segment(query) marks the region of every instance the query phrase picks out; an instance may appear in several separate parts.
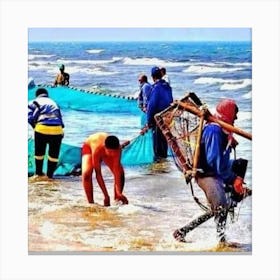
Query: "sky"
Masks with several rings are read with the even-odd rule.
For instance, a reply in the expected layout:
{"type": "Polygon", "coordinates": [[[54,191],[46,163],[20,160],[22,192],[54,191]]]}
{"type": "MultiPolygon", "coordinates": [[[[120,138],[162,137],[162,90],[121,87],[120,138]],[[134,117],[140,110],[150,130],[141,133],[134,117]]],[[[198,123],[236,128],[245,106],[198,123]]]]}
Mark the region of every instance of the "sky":
{"type": "Polygon", "coordinates": [[[41,41],[251,41],[251,28],[28,28],[28,39],[30,42],[41,41]]]}

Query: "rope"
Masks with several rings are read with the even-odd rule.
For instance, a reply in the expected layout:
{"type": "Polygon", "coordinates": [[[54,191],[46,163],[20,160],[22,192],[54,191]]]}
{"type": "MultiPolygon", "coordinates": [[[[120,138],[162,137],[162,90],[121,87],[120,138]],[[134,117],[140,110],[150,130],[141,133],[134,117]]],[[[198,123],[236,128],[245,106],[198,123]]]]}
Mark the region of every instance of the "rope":
{"type": "MultiPolygon", "coordinates": [[[[116,94],[112,94],[101,92],[96,92],[84,89],[77,88],[72,86],[68,86],[69,89],[72,89],[77,91],[91,94],[96,95],[101,95],[110,97],[119,98],[130,100],[137,100],[137,98],[129,96],[118,95],[116,94]]],[[[38,84],[37,87],[45,87],[52,88],[53,86],[54,85],[42,84],[38,84]]]]}
{"type": "Polygon", "coordinates": [[[203,204],[203,203],[200,202],[198,198],[194,195],[193,186],[191,181],[187,182],[188,185],[189,183],[191,190],[192,196],[194,200],[199,206],[201,209],[207,212],[207,211],[211,211],[211,209],[203,204]]]}

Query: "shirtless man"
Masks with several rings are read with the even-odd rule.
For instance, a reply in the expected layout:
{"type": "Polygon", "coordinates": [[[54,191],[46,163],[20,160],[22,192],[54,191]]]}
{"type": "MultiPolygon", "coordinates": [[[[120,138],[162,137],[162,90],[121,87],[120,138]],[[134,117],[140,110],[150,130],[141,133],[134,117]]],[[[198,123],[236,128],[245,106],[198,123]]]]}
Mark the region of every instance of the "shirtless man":
{"type": "Polygon", "coordinates": [[[97,182],[101,189],[104,195],[104,206],[110,206],[110,199],[101,171],[101,165],[103,161],[109,168],[113,174],[114,178],[114,199],[118,201],[122,201],[123,204],[128,204],[127,198],[122,194],[124,186],[125,179],[124,170],[122,165],[120,161],[121,159],[121,151],[123,147],[127,145],[130,142],[128,141],[120,145],[119,140],[116,136],[110,135],[101,132],[90,135],[85,141],[82,148],[82,183],[89,203],[94,203],[93,189],[93,185],[92,178],[93,171],[95,171],[97,182]]]}
{"type": "Polygon", "coordinates": [[[63,64],[59,66],[60,73],[58,73],[54,82],[54,86],[61,85],[69,86],[67,85],[69,85],[69,81],[70,77],[68,73],[64,72],[65,68],[65,67],[63,64]]]}

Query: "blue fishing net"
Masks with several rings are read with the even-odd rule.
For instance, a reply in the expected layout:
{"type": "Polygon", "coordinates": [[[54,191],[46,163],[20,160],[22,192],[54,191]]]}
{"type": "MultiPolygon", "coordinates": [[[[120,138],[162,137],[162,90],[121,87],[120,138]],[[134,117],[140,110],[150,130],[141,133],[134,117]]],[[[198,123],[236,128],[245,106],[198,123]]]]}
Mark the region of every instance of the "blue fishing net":
{"type": "MultiPolygon", "coordinates": [[[[142,113],[137,106],[137,101],[136,99],[110,95],[91,92],[73,88],[65,87],[58,87],[44,86],[49,91],[49,97],[56,101],[62,109],[70,109],[80,111],[87,111],[99,114],[112,114],[116,115],[125,114],[139,116],[143,126],[145,123],[145,114],[142,113]]],[[[121,161],[124,166],[131,166],[135,165],[148,164],[153,162],[153,148],[151,131],[149,131],[143,135],[140,135],[133,139],[130,144],[123,149],[121,161]]],[[[72,145],[62,142],[60,152],[58,165],[54,175],[67,175],[79,173],[81,168],[81,147],[72,145]]],[[[34,139],[28,139],[28,172],[29,176],[33,175],[35,171],[34,146],[34,139]]],[[[34,100],[35,93],[39,86],[35,86],[28,90],[28,100],[34,100]]],[[[46,173],[47,165],[47,155],[44,160],[43,172],[46,173]]]]}
{"type": "MultiPolygon", "coordinates": [[[[62,143],[60,151],[59,160],[58,165],[57,163],[57,168],[54,173],[54,175],[67,175],[76,174],[80,172],[81,166],[81,148],[76,146],[69,145],[64,143],[62,143]]],[[[32,139],[28,139],[28,175],[30,176],[34,174],[35,173],[35,169],[34,146],[34,140],[32,139]]],[[[46,155],[44,159],[43,172],[46,173],[47,171],[47,157],[46,155]]],[[[46,154],[47,155],[48,154],[48,150],[47,149],[46,154]]]]}
{"type": "Polygon", "coordinates": [[[130,144],[123,149],[121,161],[123,165],[133,166],[134,165],[148,164],[153,162],[154,153],[153,151],[152,134],[151,130],[150,130],[143,135],[140,135],[133,140],[130,144]]]}
{"type": "MultiPolygon", "coordinates": [[[[143,135],[140,135],[133,140],[132,140],[130,144],[123,149],[122,154],[121,163],[125,166],[134,166],[144,164],[148,164],[153,162],[153,153],[152,138],[151,131],[149,131],[143,135]]],[[[59,160],[54,175],[75,175],[80,174],[81,170],[81,147],[66,144],[62,143],[60,151],[59,160]]],[[[28,173],[31,177],[35,172],[34,145],[34,140],[30,138],[28,141],[28,173]]],[[[46,173],[47,171],[47,155],[44,159],[43,172],[46,173]]]]}
{"type": "MultiPolygon", "coordinates": [[[[61,87],[41,86],[46,88],[49,94],[49,97],[56,101],[59,105],[61,109],[71,109],[81,111],[85,111],[106,114],[126,113],[134,115],[139,115],[139,109],[137,105],[137,100],[134,98],[106,94],[98,92],[93,92],[85,90],[75,88],[71,87],[61,87]]],[[[38,85],[28,90],[28,100],[34,99],[36,90],[38,89],[38,85]]]]}

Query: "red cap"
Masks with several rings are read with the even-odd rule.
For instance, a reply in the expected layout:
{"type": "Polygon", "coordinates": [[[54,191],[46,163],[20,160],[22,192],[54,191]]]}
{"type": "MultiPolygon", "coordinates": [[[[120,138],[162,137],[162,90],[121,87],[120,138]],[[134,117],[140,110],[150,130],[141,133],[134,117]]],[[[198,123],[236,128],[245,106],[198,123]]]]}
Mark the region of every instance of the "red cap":
{"type": "Polygon", "coordinates": [[[227,123],[232,124],[233,124],[235,119],[236,119],[236,115],[238,111],[238,108],[234,100],[230,99],[222,99],[224,100],[220,101],[216,107],[216,111],[215,116],[216,117],[221,120],[227,123]]]}

